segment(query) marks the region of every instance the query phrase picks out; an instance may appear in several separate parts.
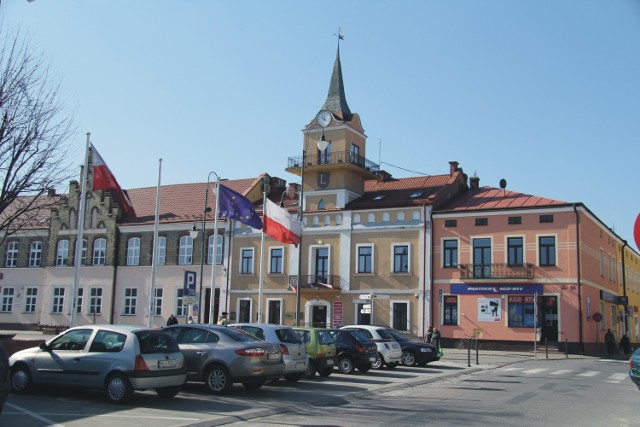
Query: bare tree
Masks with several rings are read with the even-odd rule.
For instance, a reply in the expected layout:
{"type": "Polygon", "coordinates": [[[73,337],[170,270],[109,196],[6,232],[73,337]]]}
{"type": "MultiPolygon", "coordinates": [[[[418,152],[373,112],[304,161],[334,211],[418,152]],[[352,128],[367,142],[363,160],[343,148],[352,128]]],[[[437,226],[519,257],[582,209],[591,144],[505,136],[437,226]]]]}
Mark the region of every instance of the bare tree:
{"type": "Polygon", "coordinates": [[[43,226],[43,220],[49,217],[51,208],[57,203],[58,197],[48,197],[55,189],[67,184],[72,175],[69,160],[69,142],[74,132],[72,128],[72,117],[64,114],[64,107],[60,98],[60,83],[52,82],[42,54],[38,55],[33,54],[30,39],[23,37],[19,31],[12,34],[0,30],[0,245],[9,236],[24,228],[43,226]]]}

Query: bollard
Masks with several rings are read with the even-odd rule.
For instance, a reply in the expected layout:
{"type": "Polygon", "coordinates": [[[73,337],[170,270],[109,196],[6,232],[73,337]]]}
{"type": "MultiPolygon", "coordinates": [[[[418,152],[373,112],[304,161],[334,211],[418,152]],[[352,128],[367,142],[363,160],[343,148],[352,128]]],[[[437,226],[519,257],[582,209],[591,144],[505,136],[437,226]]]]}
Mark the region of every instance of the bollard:
{"type": "Polygon", "coordinates": [[[477,338],[475,339],[476,355],[476,365],[479,365],[479,342],[477,338]]]}
{"type": "Polygon", "coordinates": [[[546,338],[544,339],[545,343],[545,351],[546,359],[550,358],[549,357],[548,350],[548,339],[546,338]]]}
{"type": "Polygon", "coordinates": [[[568,358],[568,339],[565,339],[565,357],[568,358]]]}
{"type": "Polygon", "coordinates": [[[470,363],[471,357],[471,344],[470,340],[467,340],[468,359],[468,366],[466,367],[471,367],[471,361],[470,363]]]}

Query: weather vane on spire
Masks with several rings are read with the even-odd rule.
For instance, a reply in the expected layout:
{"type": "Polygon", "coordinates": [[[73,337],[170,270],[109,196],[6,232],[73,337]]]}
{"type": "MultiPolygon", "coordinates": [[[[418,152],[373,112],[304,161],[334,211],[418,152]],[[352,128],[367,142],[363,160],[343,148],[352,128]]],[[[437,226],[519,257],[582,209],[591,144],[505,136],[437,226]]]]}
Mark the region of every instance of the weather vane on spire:
{"type": "Polygon", "coordinates": [[[339,47],[340,40],[344,40],[344,36],[341,33],[341,27],[338,27],[338,32],[336,35],[334,32],[334,36],[336,36],[338,40],[338,49],[339,47]]]}

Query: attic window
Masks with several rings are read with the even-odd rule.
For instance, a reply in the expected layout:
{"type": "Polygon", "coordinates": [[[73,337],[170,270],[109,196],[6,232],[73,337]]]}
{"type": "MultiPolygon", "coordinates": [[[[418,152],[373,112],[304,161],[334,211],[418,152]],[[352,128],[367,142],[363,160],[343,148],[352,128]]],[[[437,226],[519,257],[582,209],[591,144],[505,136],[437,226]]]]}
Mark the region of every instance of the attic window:
{"type": "Polygon", "coordinates": [[[416,192],[412,193],[409,197],[412,198],[417,198],[423,195],[425,193],[423,192],[416,192]]]}
{"type": "Polygon", "coordinates": [[[386,195],[382,194],[380,195],[378,195],[373,198],[374,201],[378,201],[383,199],[386,198],[386,195]]]}

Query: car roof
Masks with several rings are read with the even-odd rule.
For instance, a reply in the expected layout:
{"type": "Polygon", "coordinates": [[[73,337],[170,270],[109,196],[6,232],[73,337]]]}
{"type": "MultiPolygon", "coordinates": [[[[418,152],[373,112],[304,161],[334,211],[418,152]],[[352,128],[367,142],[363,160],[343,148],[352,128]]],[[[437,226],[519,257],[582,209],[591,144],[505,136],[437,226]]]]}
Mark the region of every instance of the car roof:
{"type": "Polygon", "coordinates": [[[80,329],[105,329],[120,332],[128,332],[132,333],[140,331],[145,331],[150,330],[161,331],[161,328],[152,328],[135,325],[125,325],[103,324],[92,324],[90,325],[79,325],[68,329],[64,332],[71,330],[80,329]]]}

